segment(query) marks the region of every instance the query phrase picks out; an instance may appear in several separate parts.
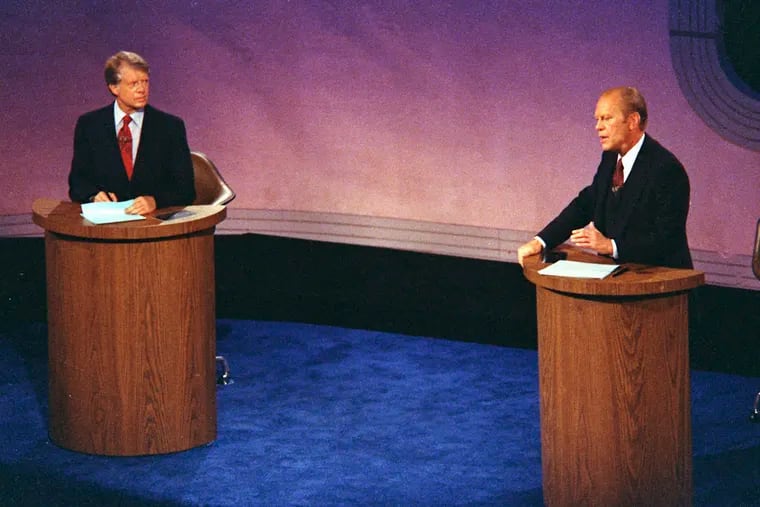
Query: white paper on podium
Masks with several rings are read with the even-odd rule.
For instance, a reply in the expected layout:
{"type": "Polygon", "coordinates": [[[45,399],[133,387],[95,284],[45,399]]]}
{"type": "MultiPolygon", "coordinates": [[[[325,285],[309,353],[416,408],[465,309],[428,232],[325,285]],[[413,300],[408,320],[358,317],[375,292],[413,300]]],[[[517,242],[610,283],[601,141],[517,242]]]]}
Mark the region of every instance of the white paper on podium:
{"type": "Polygon", "coordinates": [[[145,216],[139,215],[127,214],[124,210],[134,203],[134,198],[133,200],[114,202],[100,202],[86,203],[81,205],[82,212],[80,216],[95,224],[100,224],[122,222],[140,220],[144,220],[145,216]]]}
{"type": "Polygon", "coordinates": [[[616,264],[603,264],[563,260],[559,260],[551,265],[538,271],[538,273],[543,275],[560,276],[576,278],[582,278],[603,279],[615,271],[620,266],[616,264]]]}

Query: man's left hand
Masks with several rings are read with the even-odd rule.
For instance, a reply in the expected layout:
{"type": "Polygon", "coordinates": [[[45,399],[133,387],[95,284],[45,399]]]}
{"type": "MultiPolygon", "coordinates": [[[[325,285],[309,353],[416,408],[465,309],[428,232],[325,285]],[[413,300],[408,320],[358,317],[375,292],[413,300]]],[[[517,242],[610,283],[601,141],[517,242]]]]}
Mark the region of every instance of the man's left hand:
{"type": "Polygon", "coordinates": [[[156,209],[156,202],[154,196],[140,196],[134,199],[134,203],[124,210],[128,214],[138,214],[142,215],[150,213],[156,209]]]}
{"type": "Polygon", "coordinates": [[[612,241],[601,233],[591,221],[588,225],[581,229],[573,230],[570,239],[573,244],[578,247],[593,250],[602,255],[613,255],[613,250],[612,241]]]}

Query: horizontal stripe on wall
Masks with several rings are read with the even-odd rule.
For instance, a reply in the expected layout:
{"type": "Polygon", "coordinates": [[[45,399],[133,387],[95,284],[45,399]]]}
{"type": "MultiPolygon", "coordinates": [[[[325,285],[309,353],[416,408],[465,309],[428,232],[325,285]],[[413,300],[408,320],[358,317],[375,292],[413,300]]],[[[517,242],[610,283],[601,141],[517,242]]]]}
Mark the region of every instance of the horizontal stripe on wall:
{"type": "MultiPolygon", "coordinates": [[[[505,262],[516,262],[516,248],[532,237],[533,233],[513,230],[419,221],[345,214],[278,210],[257,210],[228,208],[228,218],[217,226],[217,234],[246,234],[250,233],[355,245],[370,246],[426,253],[505,262]]],[[[717,252],[693,249],[692,254],[696,269],[705,272],[707,283],[711,285],[760,290],[760,281],[754,277],[751,267],[751,255],[723,255],[717,252]]],[[[0,216],[0,237],[42,237],[42,230],[32,222],[30,214],[0,216]]],[[[748,252],[753,245],[748,245],[748,252]]]]}

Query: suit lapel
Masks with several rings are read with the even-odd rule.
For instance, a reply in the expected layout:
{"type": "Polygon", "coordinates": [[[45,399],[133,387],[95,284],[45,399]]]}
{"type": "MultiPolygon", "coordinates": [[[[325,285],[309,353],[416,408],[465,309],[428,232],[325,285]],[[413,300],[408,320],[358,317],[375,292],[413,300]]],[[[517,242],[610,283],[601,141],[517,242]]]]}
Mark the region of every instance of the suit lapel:
{"type": "Polygon", "coordinates": [[[112,161],[111,165],[113,172],[119,176],[125,184],[129,183],[121,156],[117,138],[115,120],[114,115],[113,104],[102,109],[102,115],[100,120],[102,127],[98,130],[104,134],[104,141],[102,145],[106,151],[106,160],[112,161]]]}
{"type": "Polygon", "coordinates": [[[618,209],[619,216],[616,222],[615,230],[610,232],[613,237],[619,235],[629,222],[632,213],[636,204],[639,200],[649,178],[649,173],[651,164],[650,157],[651,153],[650,146],[650,138],[647,136],[637,157],[622,190],[620,206],[618,209]]]}
{"type": "MultiPolygon", "coordinates": [[[[594,215],[597,226],[604,227],[605,220],[601,219],[605,216],[607,202],[605,197],[608,194],[612,184],[612,178],[616,162],[617,155],[611,152],[605,152],[600,166],[598,180],[596,190],[597,196],[594,215]]],[[[608,231],[605,229],[600,229],[606,236],[610,236],[612,231],[608,231]]]]}
{"type": "Polygon", "coordinates": [[[115,155],[116,159],[121,160],[116,131],[113,106],[104,107],[101,118],[102,124],[102,128],[100,131],[104,133],[106,140],[103,146],[107,146],[112,155],[115,155]]]}
{"type": "Polygon", "coordinates": [[[145,154],[150,147],[150,133],[151,123],[150,118],[152,115],[150,106],[147,104],[144,110],[143,121],[141,128],[138,149],[135,158],[133,168],[133,176],[132,180],[134,181],[136,176],[141,172],[144,164],[143,159],[145,158],[145,154]]]}

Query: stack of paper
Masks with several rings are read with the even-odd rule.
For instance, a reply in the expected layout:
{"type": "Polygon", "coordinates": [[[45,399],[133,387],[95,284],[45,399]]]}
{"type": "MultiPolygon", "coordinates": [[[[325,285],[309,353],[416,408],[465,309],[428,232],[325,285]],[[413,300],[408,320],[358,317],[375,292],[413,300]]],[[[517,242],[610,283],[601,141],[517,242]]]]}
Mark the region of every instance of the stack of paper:
{"type": "Polygon", "coordinates": [[[81,207],[82,211],[80,216],[95,224],[100,224],[140,220],[144,220],[145,216],[131,214],[127,214],[124,210],[134,203],[134,199],[130,200],[117,202],[97,202],[82,204],[81,207]]]}
{"type": "Polygon", "coordinates": [[[585,278],[602,279],[609,275],[620,266],[616,264],[603,264],[583,262],[564,260],[560,260],[549,266],[538,271],[539,274],[546,275],[562,276],[576,278],[585,278]]]}

